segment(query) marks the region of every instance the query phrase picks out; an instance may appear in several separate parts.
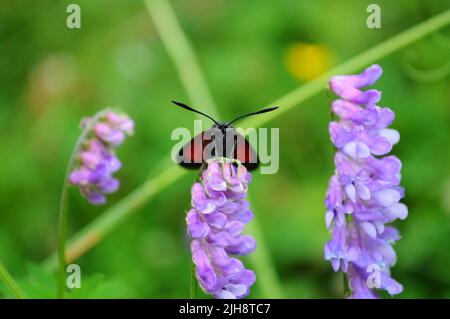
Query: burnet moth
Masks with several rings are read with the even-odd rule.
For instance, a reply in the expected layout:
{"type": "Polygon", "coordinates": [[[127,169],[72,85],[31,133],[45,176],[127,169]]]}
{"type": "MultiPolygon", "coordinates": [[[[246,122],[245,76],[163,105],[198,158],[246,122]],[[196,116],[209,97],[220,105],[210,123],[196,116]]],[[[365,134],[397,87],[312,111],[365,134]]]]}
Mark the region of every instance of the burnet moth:
{"type": "Polygon", "coordinates": [[[222,123],[218,122],[210,116],[195,109],[185,104],[172,100],[172,103],[185,109],[202,115],[213,121],[214,125],[209,129],[195,136],[192,140],[179,150],[176,160],[182,167],[196,169],[201,168],[204,162],[211,158],[219,157],[238,160],[249,170],[253,170],[257,168],[259,164],[259,160],[257,154],[248,141],[231,126],[231,124],[245,117],[270,112],[279,108],[277,107],[271,107],[255,112],[238,117],[227,123],[222,123]]]}

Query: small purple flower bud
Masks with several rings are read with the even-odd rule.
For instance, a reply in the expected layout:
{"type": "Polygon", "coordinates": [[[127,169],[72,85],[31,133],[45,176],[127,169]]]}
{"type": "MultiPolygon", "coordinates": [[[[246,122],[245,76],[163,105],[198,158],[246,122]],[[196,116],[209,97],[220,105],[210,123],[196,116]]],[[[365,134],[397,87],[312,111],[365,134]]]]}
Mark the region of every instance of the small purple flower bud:
{"type": "Polygon", "coordinates": [[[115,147],[121,144],[125,138],[125,133],[122,131],[118,129],[112,128],[109,124],[105,123],[97,123],[94,128],[93,130],[97,137],[103,141],[104,142],[109,144],[114,147],[115,147]]]}
{"type": "Polygon", "coordinates": [[[242,164],[222,163],[218,159],[214,159],[209,162],[207,167],[202,173],[200,182],[194,184],[192,188],[192,208],[188,213],[186,219],[189,234],[192,240],[191,245],[192,256],[195,267],[195,274],[202,289],[216,298],[227,299],[243,298],[249,294],[249,290],[256,280],[253,271],[245,269],[241,261],[228,255],[246,255],[252,252],[256,247],[256,242],[251,236],[243,235],[244,225],[253,219],[253,214],[249,208],[249,204],[245,197],[251,177],[242,164]]]}
{"type": "Polygon", "coordinates": [[[83,189],[81,192],[88,200],[91,203],[95,205],[102,205],[106,203],[106,197],[101,193],[94,190],[87,189],[83,189]]]}
{"type": "Polygon", "coordinates": [[[404,196],[404,190],[399,186],[401,177],[400,173],[402,165],[399,159],[394,156],[376,157],[386,155],[400,139],[398,131],[387,127],[393,122],[395,116],[392,110],[376,106],[382,94],[375,90],[361,91],[362,87],[373,84],[381,76],[382,68],[374,64],[359,75],[334,76],[330,81],[330,88],[340,98],[332,103],[332,110],[340,119],[330,123],[329,128],[331,140],[336,148],[335,161],[336,170],[330,181],[325,204],[327,210],[325,217],[327,228],[331,229],[332,239],[325,245],[324,257],[331,262],[334,271],[342,270],[347,273],[350,288],[352,292],[351,298],[378,298],[375,288],[386,290],[390,294],[398,294],[403,290],[402,286],[390,277],[390,268],[396,263],[396,256],[392,244],[400,238],[396,229],[385,224],[398,219],[406,219],[409,209],[400,201],[404,196]],[[368,282],[373,271],[378,271],[379,282],[372,286],[368,282]]]}
{"type": "Polygon", "coordinates": [[[108,112],[105,117],[106,118],[106,122],[113,128],[117,130],[117,129],[125,133],[130,136],[134,134],[134,123],[129,117],[125,115],[121,115],[113,112],[108,112]]]}
{"type": "MultiPolygon", "coordinates": [[[[123,141],[125,134],[129,135],[132,133],[133,121],[126,115],[122,115],[109,111],[95,124],[89,138],[83,145],[78,155],[78,165],[70,174],[68,180],[70,184],[78,186],[82,195],[91,203],[95,205],[101,205],[106,203],[106,199],[105,194],[115,193],[120,185],[120,181],[112,177],[112,174],[121,168],[121,163],[115,154],[115,148],[123,141]],[[126,124],[126,128],[121,127],[126,124]]],[[[81,127],[85,129],[89,124],[90,118],[84,118],[81,123],[81,127]]]]}

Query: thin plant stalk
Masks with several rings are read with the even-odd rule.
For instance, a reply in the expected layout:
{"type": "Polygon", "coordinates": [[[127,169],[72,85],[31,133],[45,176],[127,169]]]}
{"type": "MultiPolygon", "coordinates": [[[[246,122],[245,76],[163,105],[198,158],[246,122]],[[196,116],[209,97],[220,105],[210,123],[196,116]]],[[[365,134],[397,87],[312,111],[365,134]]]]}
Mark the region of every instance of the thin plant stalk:
{"type": "Polygon", "coordinates": [[[196,106],[201,108],[214,118],[218,117],[217,109],[202,72],[197,59],[192,45],[189,40],[185,35],[181,27],[169,1],[167,0],[143,0],[156,28],[166,48],[168,53],[176,67],[180,79],[191,102],[196,106]]]}
{"type": "Polygon", "coordinates": [[[348,281],[347,274],[343,272],[342,271],[343,281],[343,292],[344,298],[347,298],[351,296],[351,291],[349,287],[349,283],[348,281]]]}
{"type": "Polygon", "coordinates": [[[198,285],[197,280],[195,273],[195,265],[196,264],[192,263],[191,279],[190,296],[191,299],[196,299],[197,297],[197,289],[198,285]]]}
{"type": "MultiPolygon", "coordinates": [[[[258,127],[293,108],[324,89],[330,76],[337,74],[344,74],[356,72],[362,67],[382,58],[445,26],[450,23],[450,9],[411,28],[341,64],[317,79],[304,85],[268,105],[280,105],[280,109],[267,115],[248,119],[242,122],[244,127],[258,127]]],[[[167,170],[163,170],[160,174],[152,177],[125,197],[115,205],[107,210],[89,225],[74,236],[68,247],[68,260],[74,260],[94,246],[129,217],[133,215],[134,211],[149,201],[160,192],[183,177],[187,172],[171,165],[167,170]]],[[[57,262],[55,255],[51,255],[44,262],[48,269],[55,269],[57,262]]]]}
{"type": "Polygon", "coordinates": [[[16,298],[21,299],[26,299],[28,298],[21,288],[20,287],[7,270],[4,266],[0,260],[0,281],[2,281],[9,290],[13,293],[16,298]]]}
{"type": "Polygon", "coordinates": [[[82,146],[93,127],[98,121],[110,109],[106,109],[99,112],[93,117],[92,117],[83,130],[82,134],[79,137],[73,150],[67,166],[60,199],[59,218],[58,228],[59,230],[59,237],[58,254],[59,266],[57,282],[57,298],[64,298],[65,284],[65,270],[67,262],[66,257],[66,240],[67,234],[68,212],[68,181],[69,175],[73,168],[77,158],[77,156],[82,146]]]}

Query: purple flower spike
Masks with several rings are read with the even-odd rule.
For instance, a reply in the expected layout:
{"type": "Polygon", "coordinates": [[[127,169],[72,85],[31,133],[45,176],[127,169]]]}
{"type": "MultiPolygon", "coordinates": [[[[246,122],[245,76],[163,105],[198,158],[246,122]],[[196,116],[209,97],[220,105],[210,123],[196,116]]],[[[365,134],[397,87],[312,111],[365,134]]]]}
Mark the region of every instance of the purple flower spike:
{"type": "Polygon", "coordinates": [[[375,83],[382,73],[381,66],[373,65],[360,74],[335,76],[330,81],[330,89],[341,98],[332,102],[332,109],[340,121],[332,121],[329,126],[331,140],[337,150],[335,157],[336,170],[330,181],[325,204],[327,210],[325,218],[327,227],[331,232],[332,238],[324,247],[324,257],[331,262],[334,271],[341,270],[347,274],[350,289],[352,293],[351,298],[379,298],[375,289],[382,289],[392,295],[402,293],[403,286],[390,277],[390,268],[396,263],[396,255],[392,246],[400,237],[396,229],[385,224],[400,219],[406,219],[409,209],[400,201],[404,196],[404,190],[400,186],[402,162],[395,156],[385,156],[400,139],[399,133],[395,130],[387,127],[394,121],[394,111],[376,105],[382,94],[376,90],[360,91],[362,87],[375,83]]]}
{"type": "Polygon", "coordinates": [[[250,288],[254,283],[256,279],[253,271],[246,269],[240,260],[229,255],[246,255],[252,252],[256,247],[256,242],[251,236],[243,235],[244,225],[252,220],[253,215],[249,208],[249,203],[245,199],[251,177],[243,165],[236,163],[223,163],[218,159],[213,159],[208,164],[207,168],[202,173],[200,181],[192,186],[192,208],[188,213],[186,219],[189,234],[192,240],[191,245],[192,256],[195,267],[195,274],[202,289],[216,298],[225,299],[231,299],[242,298],[248,295],[250,288]]]}
{"type": "MultiPolygon", "coordinates": [[[[106,194],[115,193],[119,187],[120,182],[111,175],[121,168],[121,163],[115,154],[115,148],[122,143],[126,135],[132,135],[134,130],[134,123],[128,116],[108,111],[98,120],[89,134],[89,138],[83,145],[78,155],[78,161],[76,167],[70,174],[68,180],[70,184],[78,186],[82,195],[91,203],[95,205],[101,205],[106,203],[106,194]]],[[[91,119],[86,118],[81,121],[81,126],[84,130],[91,119]]]]}

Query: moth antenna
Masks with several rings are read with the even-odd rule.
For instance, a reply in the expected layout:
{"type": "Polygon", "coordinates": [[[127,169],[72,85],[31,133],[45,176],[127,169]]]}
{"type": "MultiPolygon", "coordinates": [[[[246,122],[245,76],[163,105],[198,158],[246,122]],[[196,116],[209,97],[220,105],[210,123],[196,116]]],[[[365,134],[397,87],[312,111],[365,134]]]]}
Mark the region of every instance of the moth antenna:
{"type": "Polygon", "coordinates": [[[249,116],[261,114],[273,111],[279,108],[280,107],[274,106],[276,107],[271,107],[263,109],[259,111],[251,113],[241,116],[237,118],[236,118],[227,124],[226,126],[228,126],[237,121],[241,119],[249,116]]]}
{"type": "Polygon", "coordinates": [[[210,116],[197,110],[196,110],[189,106],[183,103],[172,100],[171,101],[171,102],[180,107],[185,109],[202,115],[208,118],[214,122],[215,124],[220,125],[217,121],[210,116]]]}

